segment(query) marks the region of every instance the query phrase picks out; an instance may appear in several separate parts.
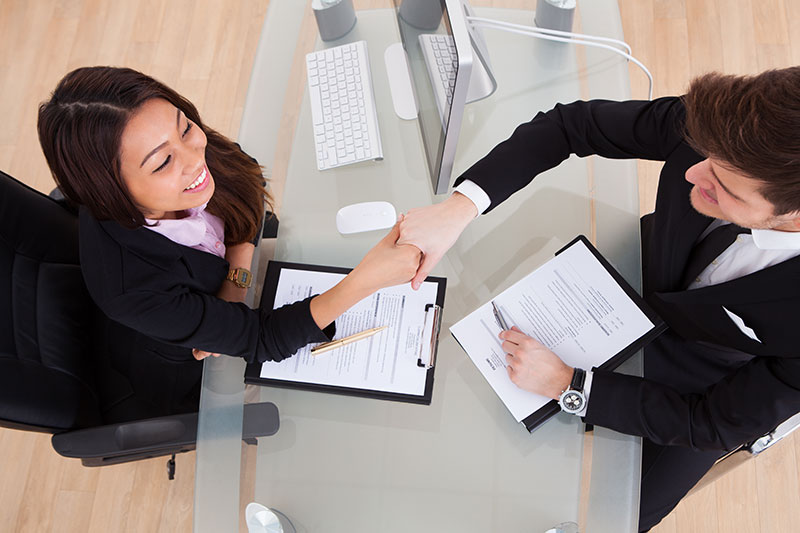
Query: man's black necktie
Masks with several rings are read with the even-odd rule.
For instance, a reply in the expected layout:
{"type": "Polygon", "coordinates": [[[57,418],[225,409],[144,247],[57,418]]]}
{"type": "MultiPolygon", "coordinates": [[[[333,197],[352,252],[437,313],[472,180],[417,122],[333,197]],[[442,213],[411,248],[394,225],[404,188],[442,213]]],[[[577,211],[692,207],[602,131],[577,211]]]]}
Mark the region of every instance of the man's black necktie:
{"type": "Polygon", "coordinates": [[[750,233],[750,229],[740,227],[733,224],[725,224],[714,229],[692,249],[684,273],[682,284],[684,288],[696,280],[697,276],[736,240],[737,236],[742,233],[750,233]]]}

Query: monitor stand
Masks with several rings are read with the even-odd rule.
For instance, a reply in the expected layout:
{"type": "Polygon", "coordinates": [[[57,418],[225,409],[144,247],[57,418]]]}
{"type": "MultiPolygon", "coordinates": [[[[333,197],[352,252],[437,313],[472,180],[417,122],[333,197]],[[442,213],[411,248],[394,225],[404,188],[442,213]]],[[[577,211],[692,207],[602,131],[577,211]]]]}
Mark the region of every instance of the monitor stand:
{"type": "Polygon", "coordinates": [[[401,119],[408,120],[416,119],[418,115],[418,108],[409,70],[408,58],[401,42],[397,42],[387,47],[384,54],[384,58],[394,111],[401,119]]]}

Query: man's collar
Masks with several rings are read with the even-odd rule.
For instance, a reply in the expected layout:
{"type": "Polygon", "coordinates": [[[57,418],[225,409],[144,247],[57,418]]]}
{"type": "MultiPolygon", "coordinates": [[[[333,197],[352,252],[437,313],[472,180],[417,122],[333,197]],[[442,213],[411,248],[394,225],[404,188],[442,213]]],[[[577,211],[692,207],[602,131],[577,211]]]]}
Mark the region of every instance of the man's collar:
{"type": "Polygon", "coordinates": [[[791,232],[763,229],[753,229],[751,233],[753,238],[753,241],[757,248],[764,250],[800,250],[800,232],[791,232]]]}

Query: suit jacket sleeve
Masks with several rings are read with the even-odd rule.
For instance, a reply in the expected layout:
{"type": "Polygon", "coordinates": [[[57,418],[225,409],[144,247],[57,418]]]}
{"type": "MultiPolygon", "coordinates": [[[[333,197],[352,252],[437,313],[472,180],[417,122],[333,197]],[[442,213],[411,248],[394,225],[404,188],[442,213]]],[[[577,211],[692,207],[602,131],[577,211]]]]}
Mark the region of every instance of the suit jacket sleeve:
{"type": "Polygon", "coordinates": [[[280,360],[293,354],[301,347],[311,342],[329,341],[335,327],[321,331],[311,316],[310,298],[273,310],[268,308],[252,309],[242,303],[227,302],[215,296],[228,270],[228,263],[212,254],[183,247],[145,228],[127,230],[110,221],[98,222],[84,209],[80,211],[80,244],[81,268],[87,288],[99,308],[110,318],[146,336],[165,343],[246,358],[247,362],[280,360]]]}
{"type": "Polygon", "coordinates": [[[681,394],[669,387],[646,379],[599,370],[594,371],[591,396],[585,421],[624,433],[646,437],[657,444],[687,446],[702,450],[729,450],[765,434],[773,429],[780,423],[800,411],[800,360],[794,358],[772,357],[757,357],[701,393],[681,394]]]}
{"type": "Polygon", "coordinates": [[[683,141],[682,129],[685,112],[680,98],[670,97],[649,101],[635,101],[619,102],[602,100],[580,101],[565,105],[560,103],[547,113],[539,113],[532,120],[517,127],[511,137],[499,144],[458,178],[455,185],[466,179],[473,181],[487,193],[491,200],[489,211],[529,183],[538,174],[556,166],[573,154],[583,157],[595,154],[609,158],[626,159],[631,158],[663,160],[683,141]]]}
{"type": "Polygon", "coordinates": [[[314,321],[310,311],[310,301],[313,297],[273,310],[264,308],[252,309],[242,303],[224,301],[213,295],[186,290],[178,290],[169,292],[142,290],[127,292],[101,304],[103,311],[111,318],[139,332],[156,339],[188,348],[195,348],[210,352],[242,357],[249,362],[279,361],[293,354],[300,348],[311,342],[324,342],[331,339],[335,330],[335,325],[321,331],[314,321]]]}

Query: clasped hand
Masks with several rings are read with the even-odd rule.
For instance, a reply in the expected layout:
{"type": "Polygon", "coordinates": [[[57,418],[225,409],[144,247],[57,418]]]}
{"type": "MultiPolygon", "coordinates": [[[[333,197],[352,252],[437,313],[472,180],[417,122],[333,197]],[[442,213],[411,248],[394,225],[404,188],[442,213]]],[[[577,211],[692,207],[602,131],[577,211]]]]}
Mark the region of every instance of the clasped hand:
{"type": "Polygon", "coordinates": [[[419,247],[412,245],[399,243],[400,229],[398,222],[382,240],[372,248],[355,268],[351,275],[359,280],[359,283],[368,287],[370,292],[386,287],[408,282],[416,275],[420,265],[421,253],[419,247]]]}
{"type": "Polygon", "coordinates": [[[466,227],[477,215],[477,209],[472,201],[459,193],[455,193],[443,202],[421,208],[411,209],[407,214],[402,215],[399,223],[400,233],[397,243],[401,245],[408,244],[416,246],[423,253],[423,258],[416,273],[411,281],[414,289],[418,289],[424,280],[435,266],[454,243],[466,227]]]}

